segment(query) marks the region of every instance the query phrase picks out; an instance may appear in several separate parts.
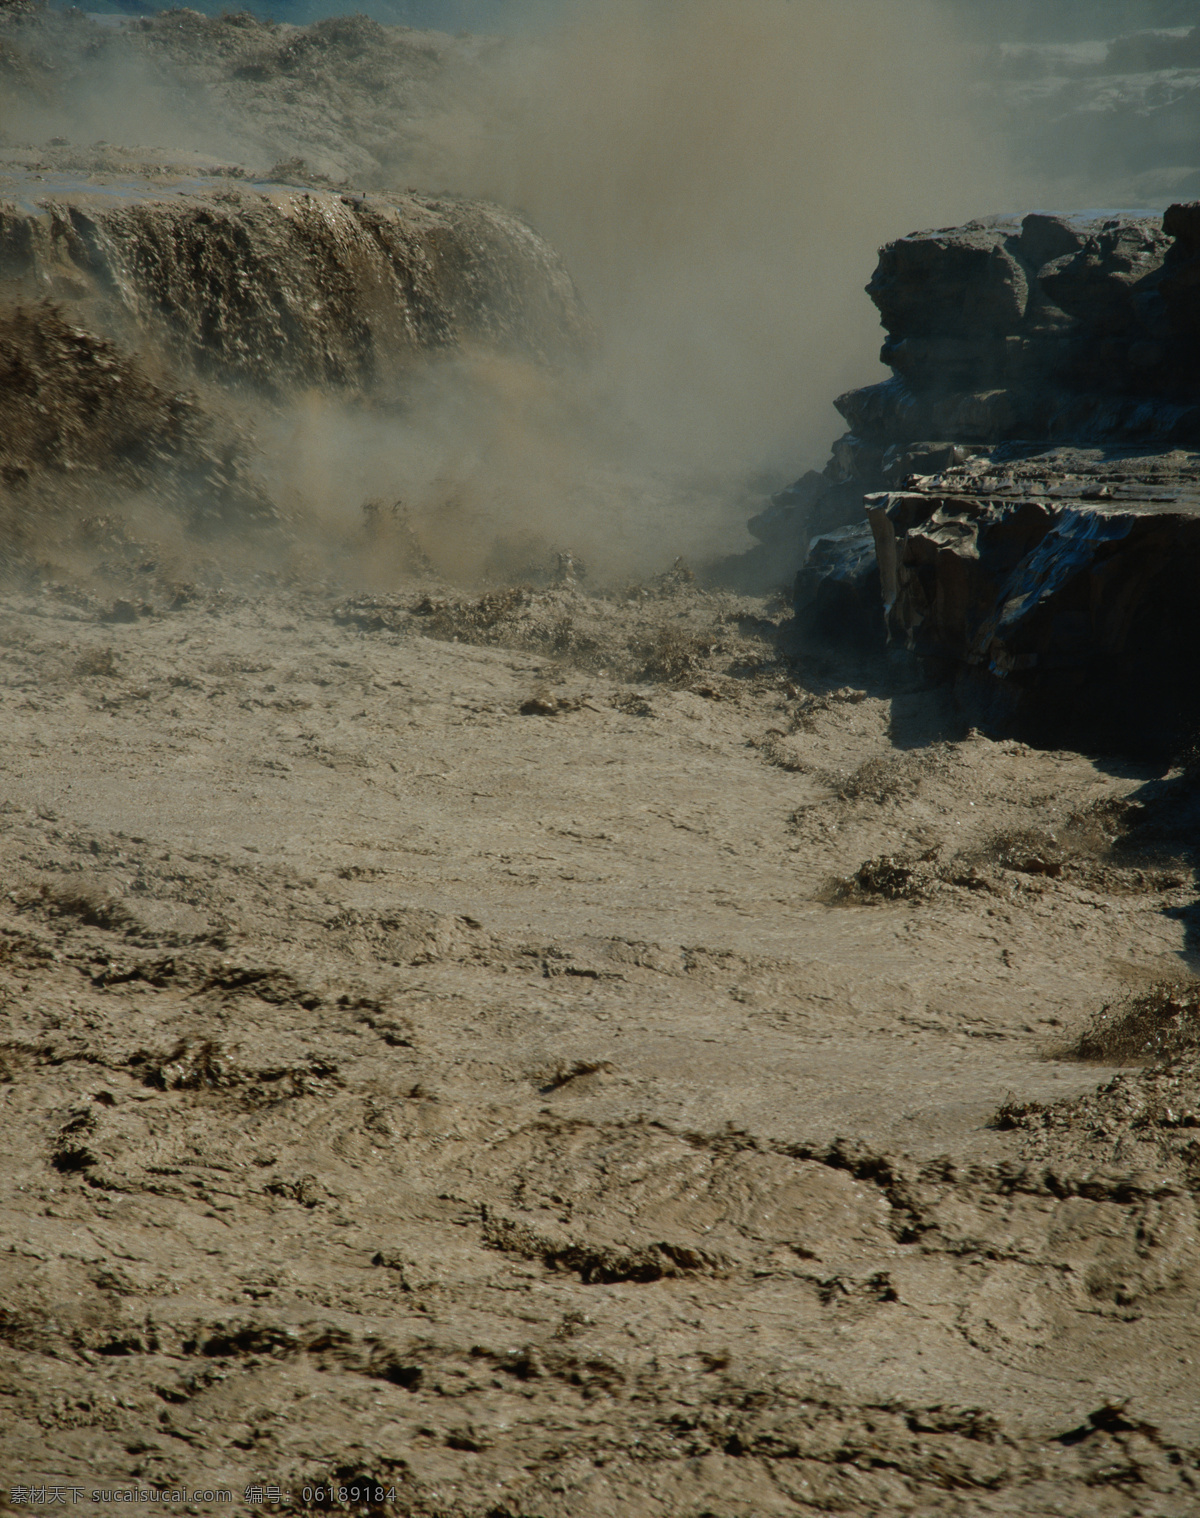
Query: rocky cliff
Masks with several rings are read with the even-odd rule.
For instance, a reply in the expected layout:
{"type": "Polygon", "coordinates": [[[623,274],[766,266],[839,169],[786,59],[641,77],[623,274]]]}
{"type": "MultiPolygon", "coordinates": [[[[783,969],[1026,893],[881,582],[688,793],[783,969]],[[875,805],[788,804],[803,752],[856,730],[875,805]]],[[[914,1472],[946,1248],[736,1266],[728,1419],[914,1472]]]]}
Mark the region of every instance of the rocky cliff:
{"type": "Polygon", "coordinates": [[[894,473],[927,461],[931,442],[972,446],[1014,441],[1185,444],[1200,441],[1200,360],[1195,341],[1200,324],[1200,209],[1199,205],[1173,205],[1164,217],[1135,214],[1057,216],[1041,213],[905,237],[885,247],[868,288],[888,335],[880,357],[895,371],[893,379],[841,397],[837,404],[855,436],[855,473],[894,473]]]}
{"type": "MultiPolygon", "coordinates": [[[[870,495],[866,502],[882,597],[867,614],[898,648],[912,650],[932,669],[954,680],[966,708],[982,726],[1013,727],[1036,739],[1172,757],[1192,746],[1200,729],[1200,631],[1193,612],[1200,577],[1200,456],[1176,450],[1152,455],[1063,449],[1018,460],[977,460],[933,477],[915,478],[910,489],[870,495]]],[[[852,615],[860,639],[864,622],[860,597],[852,615]]]]}
{"type": "Polygon", "coordinates": [[[569,277],[554,252],[517,217],[497,207],[463,200],[404,195],[372,196],[205,178],[134,181],[15,173],[0,182],[0,300],[44,296],[87,304],[100,327],[160,337],[188,368],[274,392],[313,386],[365,391],[401,373],[420,355],[475,343],[544,360],[581,349],[588,327],[569,277]]]}
{"type": "Polygon", "coordinates": [[[807,503],[772,508],[798,533],[835,505],[848,524],[834,537],[818,535],[798,582],[797,611],[807,630],[909,649],[952,678],[983,720],[1021,724],[1044,735],[1166,752],[1187,744],[1200,724],[1196,671],[1200,647],[1190,614],[1200,559],[1200,204],[1179,204],[1160,216],[1126,213],[996,219],[905,237],[885,247],[867,290],[881,312],[892,379],[840,397],[836,405],[852,428],[837,444],[821,490],[810,482],[807,503]],[[870,594],[878,574],[882,604],[870,594]]]}
{"type": "Polygon", "coordinates": [[[867,289],[887,331],[880,358],[894,371],[891,379],[841,395],[835,403],[850,430],[834,444],[830,464],[781,493],[751,527],[771,542],[855,520],[862,492],[899,484],[912,474],[933,474],[1004,447],[1024,451],[1048,446],[1157,447],[1200,444],[1200,205],[1173,205],[1164,216],[1139,213],[1047,214],[982,220],[957,228],[914,233],[885,246],[867,289]]]}
{"type": "Polygon", "coordinates": [[[314,391],[352,402],[402,406],[426,363],[468,348],[542,364],[566,361],[586,349],[591,331],[571,281],[554,251],[518,217],[496,206],[458,199],[399,194],[372,196],[209,175],[35,172],[13,168],[0,176],[0,539],[6,567],[27,572],[40,563],[47,539],[73,540],[88,521],[144,494],[192,524],[246,526],[278,517],[257,468],[254,417],[314,391]]]}

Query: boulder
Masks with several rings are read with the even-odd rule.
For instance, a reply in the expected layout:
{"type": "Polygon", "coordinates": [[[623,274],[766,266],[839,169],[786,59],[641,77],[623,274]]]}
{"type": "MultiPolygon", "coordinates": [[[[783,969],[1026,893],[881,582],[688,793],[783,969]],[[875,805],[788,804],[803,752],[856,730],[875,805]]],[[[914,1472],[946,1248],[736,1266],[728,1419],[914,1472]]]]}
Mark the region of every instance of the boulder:
{"type": "Polygon", "coordinates": [[[1006,221],[971,223],[961,228],[911,234],[885,246],[867,289],[888,332],[923,337],[988,337],[1015,331],[1023,318],[1030,290],[1027,271],[1012,250],[1020,234],[1016,222],[1006,221]]]}
{"type": "Polygon", "coordinates": [[[1090,330],[1118,336],[1127,334],[1146,318],[1138,308],[1139,287],[1161,268],[1171,243],[1171,236],[1164,230],[1161,218],[1115,217],[1087,239],[1081,248],[1049,263],[1038,275],[1039,284],[1051,302],[1090,330]]]}
{"type": "Polygon", "coordinates": [[[1092,219],[1085,216],[1040,212],[1031,212],[1022,219],[1020,237],[1016,245],[1019,255],[1028,267],[1039,270],[1049,262],[1077,252],[1084,244],[1094,223],[1092,219]]]}
{"type": "MultiPolygon", "coordinates": [[[[865,438],[882,444],[919,435],[924,414],[918,394],[899,376],[888,380],[847,392],[835,398],[834,405],[851,429],[849,436],[857,445],[865,438]]],[[[845,439],[835,446],[845,445],[845,439]]]]}

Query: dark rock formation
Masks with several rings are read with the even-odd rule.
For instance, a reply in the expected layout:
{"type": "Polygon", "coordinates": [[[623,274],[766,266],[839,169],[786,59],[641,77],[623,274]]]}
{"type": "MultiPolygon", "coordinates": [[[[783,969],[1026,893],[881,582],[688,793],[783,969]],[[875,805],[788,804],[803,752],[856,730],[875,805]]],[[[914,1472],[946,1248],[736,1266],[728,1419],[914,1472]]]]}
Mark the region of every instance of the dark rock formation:
{"type": "MultiPolygon", "coordinates": [[[[893,369],[893,379],[843,394],[835,403],[851,430],[835,444],[827,479],[868,490],[939,470],[1000,445],[1200,444],[1200,203],[1174,206],[1162,217],[1139,213],[1056,215],[1036,211],[1022,218],[991,218],[957,228],[911,234],[884,247],[868,288],[887,333],[880,358],[893,369]]],[[[842,509],[850,510],[853,491],[846,491],[842,509]]]]}
{"type": "Polygon", "coordinates": [[[802,562],[809,538],[858,519],[860,496],[985,455],[997,445],[1188,445],[1200,441],[1200,204],[1173,206],[1166,216],[1129,212],[989,218],[956,228],[913,233],[885,246],[867,289],[888,333],[880,357],[894,371],[891,379],[846,393],[834,402],[851,430],[833,445],[830,464],[778,495],[748,526],[781,558],[802,562]]]}
{"type": "MultiPolygon", "coordinates": [[[[763,546],[747,554],[745,582],[747,589],[760,581],[787,582],[803,563],[811,542],[818,536],[849,524],[861,527],[864,483],[853,475],[853,467],[838,458],[836,454],[823,472],[810,470],[795,483],[770,498],[766,507],[748,520],[747,527],[763,546]]],[[[866,488],[873,488],[884,481],[871,479],[866,488]]]]}
{"type": "Polygon", "coordinates": [[[881,355],[896,378],[841,397],[837,403],[858,444],[879,449],[881,470],[894,475],[904,452],[918,445],[1025,443],[1185,444],[1200,441],[1200,354],[1185,333],[1194,316],[1194,208],[1179,206],[1165,218],[1131,213],[1067,216],[1032,213],[1021,220],[995,219],[945,231],[913,234],[885,247],[868,288],[888,333],[881,355]]]}
{"type": "MultiPolygon", "coordinates": [[[[1067,451],[964,467],[915,482],[913,488],[868,497],[889,636],[955,681],[964,703],[980,722],[1045,738],[1165,756],[1190,745],[1200,731],[1200,625],[1193,610],[1200,577],[1200,455],[1179,453],[1118,457],[1067,451]]],[[[839,593],[838,576],[806,595],[805,610],[839,593]]],[[[848,631],[857,637],[865,623],[860,612],[848,631]]]]}
{"type": "MultiPolygon", "coordinates": [[[[1166,755],[1193,742],[1200,728],[1200,627],[1193,613],[1200,569],[1200,439],[1200,204],[1173,205],[1164,217],[1125,213],[1062,217],[1041,213],[905,237],[883,249],[869,288],[888,333],[883,354],[895,377],[840,397],[836,404],[852,430],[834,445],[826,492],[809,504],[851,510],[856,489],[873,530],[889,640],[955,681],[978,720],[1046,737],[1166,755]]],[[[869,579],[855,527],[840,536],[816,538],[795,584],[798,627],[847,644],[866,647],[878,626],[861,593],[869,579]]]]}
{"type": "Polygon", "coordinates": [[[796,586],[797,629],[805,638],[848,644],[861,653],[879,652],[884,644],[886,627],[881,598],[881,582],[873,532],[866,523],[853,523],[813,538],[796,586]]]}

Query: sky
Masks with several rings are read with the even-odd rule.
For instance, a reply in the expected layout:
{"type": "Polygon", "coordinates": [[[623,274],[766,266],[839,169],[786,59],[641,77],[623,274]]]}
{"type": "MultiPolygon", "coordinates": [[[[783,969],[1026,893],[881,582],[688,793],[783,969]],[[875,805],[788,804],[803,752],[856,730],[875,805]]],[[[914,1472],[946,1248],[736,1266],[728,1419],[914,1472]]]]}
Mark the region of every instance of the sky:
{"type": "MultiPolygon", "coordinates": [[[[970,35],[981,40],[1027,41],[1068,41],[1110,36],[1133,30],[1200,24],[1200,0],[944,0],[948,10],[970,35]]],[[[282,21],[308,23],[330,15],[361,12],[382,22],[448,31],[505,32],[528,30],[559,20],[572,9],[579,9],[578,0],[345,0],[244,0],[190,0],[191,7],[214,15],[232,9],[244,9],[282,21]]],[[[84,0],[86,10],[142,13],[169,8],[146,0],[84,0]]],[[[602,13],[605,0],[591,0],[588,9],[602,13]]],[[[688,4],[688,0],[663,0],[668,9],[688,4]]],[[[851,9],[859,0],[845,0],[851,9]]]]}

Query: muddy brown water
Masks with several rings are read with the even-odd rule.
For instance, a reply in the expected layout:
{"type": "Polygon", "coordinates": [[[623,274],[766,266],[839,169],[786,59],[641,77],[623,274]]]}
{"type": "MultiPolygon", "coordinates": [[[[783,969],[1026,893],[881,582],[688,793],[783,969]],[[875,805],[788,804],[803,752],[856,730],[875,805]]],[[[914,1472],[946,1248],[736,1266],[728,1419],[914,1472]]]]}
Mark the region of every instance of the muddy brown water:
{"type": "MultiPolygon", "coordinates": [[[[1199,1068],[1193,1052],[1195,756],[1168,774],[1110,757],[1035,749],[968,730],[944,692],[899,668],[860,667],[791,642],[784,603],[702,590],[681,570],[611,594],[586,593],[560,541],[557,585],[523,586],[525,544],[488,556],[484,597],[419,578],[449,572],[388,494],[311,545],[263,473],[251,417],[161,355],[90,332],[93,264],[45,264],[59,312],[5,320],[6,410],[0,665],[0,1509],[169,1499],[181,1511],[346,1510],[435,1518],[781,1518],[813,1513],[1188,1518],[1200,1507],[1199,1068]],[[1081,1062],[1147,1020],[1164,1067],[1081,1062]],[[321,588],[339,576],[389,592],[372,598],[321,588]],[[256,520],[261,542],[218,536],[256,520]]],[[[338,19],[307,30],[179,11],[124,27],[109,50],[82,14],[9,10],[1,60],[20,119],[1,155],[14,217],[59,202],[96,217],[178,187],[225,207],[305,201],[348,230],[405,183],[449,70],[485,64],[492,45],[338,19]],[[140,147],[116,144],[82,86],[129,42],[140,147]]],[[[610,493],[657,532],[697,548],[703,491],[652,502],[641,479],[610,493]]]]}
{"type": "Polygon", "coordinates": [[[0,949],[3,1286],[0,1445],[10,1483],[200,1491],[272,1483],[294,1496],[362,1476],[381,1487],[380,1511],[465,1515],[932,1513],[1183,1515],[1195,1511],[1198,1451],[1195,1176],[1180,1125],[1171,1151],[1143,1129],[1069,1113],[1116,1072],[1068,1058],[1068,1045],[1103,1003],[1187,971],[1188,864],[1134,869],[1099,828],[1055,876],[995,842],[1145,804],[1171,777],[962,732],[939,691],[836,680],[780,645],[781,609],[664,582],[630,602],[565,588],[526,597],[509,624],[488,626],[444,593],[436,638],[421,587],[363,612],[308,593],[215,594],[121,622],[77,593],[4,596],[0,949]],[[910,898],[829,904],[829,883],[874,858],[924,855],[935,871],[910,898]],[[640,678],[636,662],[669,623],[709,651],[669,680],[640,678]],[[1012,1100],[1068,1115],[1045,1132],[994,1121],[1012,1100]],[[550,651],[565,614],[590,635],[588,660],[550,651]]]}

